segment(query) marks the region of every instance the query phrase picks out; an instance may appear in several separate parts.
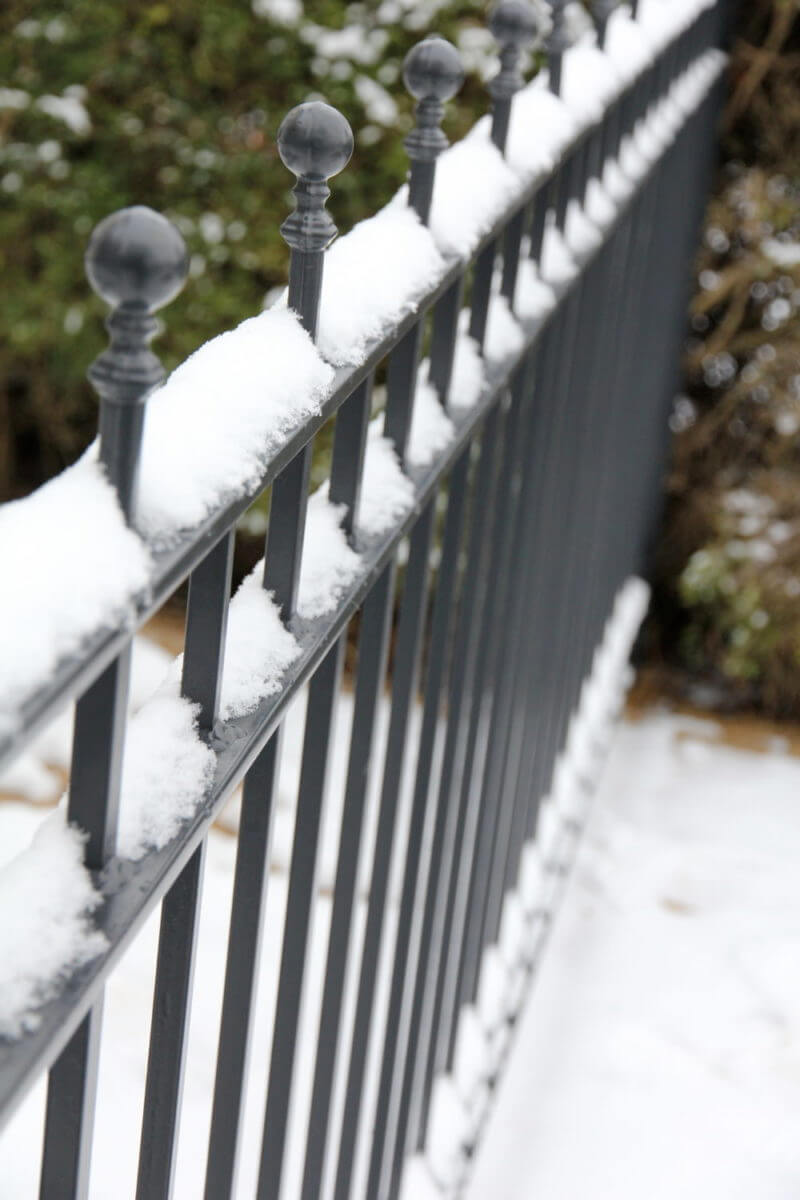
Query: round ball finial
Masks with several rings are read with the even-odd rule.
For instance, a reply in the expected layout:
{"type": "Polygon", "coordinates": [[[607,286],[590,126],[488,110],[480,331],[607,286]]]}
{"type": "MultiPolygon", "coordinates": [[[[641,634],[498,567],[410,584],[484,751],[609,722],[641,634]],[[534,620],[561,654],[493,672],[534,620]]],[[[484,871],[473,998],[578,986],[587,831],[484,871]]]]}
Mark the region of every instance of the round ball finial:
{"type": "Polygon", "coordinates": [[[185,282],[188,272],[188,255],[185,243],[177,228],[163,216],[146,206],[132,206],[109,215],[96,226],[90,238],[85,257],[86,272],[93,290],[112,308],[134,309],[151,313],[163,307],[179,293],[185,282]]]}
{"type": "Polygon", "coordinates": [[[488,22],[491,33],[500,46],[513,45],[520,49],[530,44],[541,31],[537,15],[528,0],[500,0],[493,7],[490,13],[488,22]]]}
{"type": "Polygon", "coordinates": [[[443,103],[452,98],[462,86],[465,74],[459,53],[451,43],[439,35],[430,35],[411,49],[406,56],[403,66],[403,77],[407,90],[418,101],[433,100],[443,103]]]}
{"type": "Polygon", "coordinates": [[[550,55],[561,55],[570,47],[571,43],[565,11],[567,0],[550,0],[550,13],[552,21],[551,28],[545,39],[545,47],[550,55]]]}
{"type": "Polygon", "coordinates": [[[354,146],[353,131],[344,116],[331,106],[321,101],[311,101],[296,106],[284,118],[277,133],[277,146],[282,163],[298,178],[324,181],[341,172],[350,159],[354,146]]]}

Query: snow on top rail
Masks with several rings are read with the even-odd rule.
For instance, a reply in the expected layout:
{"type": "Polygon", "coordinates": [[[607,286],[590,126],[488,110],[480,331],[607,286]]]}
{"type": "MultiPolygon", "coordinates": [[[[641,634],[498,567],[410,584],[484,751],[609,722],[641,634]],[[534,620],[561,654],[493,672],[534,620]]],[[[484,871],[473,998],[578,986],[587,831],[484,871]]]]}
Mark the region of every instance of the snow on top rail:
{"type": "MultiPolygon", "coordinates": [[[[149,401],[142,452],[140,502],[136,522],[141,539],[126,529],[114,497],[92,461],[80,462],[24,500],[6,506],[0,515],[0,543],[9,577],[33,581],[22,596],[7,588],[0,598],[2,628],[15,631],[0,644],[0,762],[22,747],[59,705],[95,678],[128,636],[191,571],[209,547],[336,410],[355,385],[463,269],[463,260],[493,237],[510,213],[546,180],[583,131],[653,58],[711,3],[704,0],[642,0],[636,23],[620,8],[610,22],[607,53],[583,40],[565,54],[563,101],[549,95],[544,72],[515,98],[505,160],[491,143],[486,120],[440,158],[429,233],[404,206],[402,193],[375,217],[360,224],[328,253],[318,350],[289,313],[276,307],[211,340],[190,357],[149,401]],[[393,270],[375,271],[375,254],[387,256],[393,270]],[[587,63],[582,93],[574,83],[587,63]],[[48,575],[39,581],[36,558],[48,575]],[[469,203],[464,203],[465,181],[470,181],[469,203]]],[[[416,444],[413,456],[421,462],[427,453],[416,444]]],[[[541,311],[540,299],[521,312],[541,311]]],[[[514,339],[505,339],[506,353],[514,353],[514,339]]],[[[534,296],[529,271],[527,301],[534,296]]]]}
{"type": "MultiPolygon", "coordinates": [[[[281,624],[267,594],[248,579],[231,604],[221,714],[230,735],[213,751],[197,735],[192,704],[178,697],[173,678],[131,720],[122,803],[120,858],[141,859],[136,879],[121,860],[102,882],[96,926],[88,920],[99,895],[86,874],[79,880],[64,877],[62,919],[49,954],[26,969],[26,985],[4,1017],[6,1029],[30,1029],[30,1006],[51,995],[53,980],[90,958],[70,1007],[68,1026],[58,1005],[44,1009],[32,1056],[21,1069],[32,1075],[55,1028],[75,1029],[110,961],[194,849],[234,782],[272,731],[286,705],[312,671],[320,649],[338,635],[453,458],[462,449],[537,331],[535,325],[520,323],[496,296],[490,321],[485,373],[474,344],[462,333],[458,341],[462,395],[450,404],[447,421],[433,424],[423,402],[422,426],[441,448],[429,457],[421,434],[412,432],[412,477],[405,476],[377,426],[371,430],[359,524],[367,538],[363,551],[353,551],[342,538],[331,553],[331,507],[323,491],[311,507],[319,512],[318,536],[312,530],[301,576],[301,615],[305,602],[306,630],[290,632],[281,624]],[[313,547],[325,541],[325,562],[313,547]],[[345,554],[348,579],[341,582],[345,554]]],[[[114,498],[90,456],[25,501],[6,507],[1,515],[29,554],[30,537],[51,537],[53,512],[46,521],[37,514],[37,504],[56,505],[63,528],[70,480],[93,480],[95,504],[73,525],[77,502],[69,509],[68,531],[93,529],[91,553],[109,568],[102,603],[117,614],[119,638],[127,637],[157,592],[159,565],[173,560],[125,528],[114,498]],[[119,561],[102,556],[124,548],[119,561]]],[[[631,168],[642,174],[715,80],[724,57],[713,50],[691,65],[645,123],[647,136],[631,168]]],[[[336,379],[288,312],[278,310],[248,323],[250,330],[281,329],[287,338],[297,335],[298,369],[307,375],[295,403],[315,406],[312,422],[321,423],[333,398],[347,396],[360,366],[336,379]],[[308,400],[309,379],[315,381],[320,397],[308,400]]],[[[81,629],[78,603],[82,565],[96,563],[76,537],[70,637],[79,648],[102,622],[81,629]]],[[[560,286],[552,273],[548,285],[537,278],[525,280],[531,310],[548,311],[560,286]]],[[[299,435],[288,433],[248,471],[271,470],[299,435]]],[[[276,403],[284,431],[295,428],[297,412],[288,382],[284,402],[276,403]]],[[[251,433],[257,417],[249,383],[242,386],[242,429],[251,433]]],[[[15,660],[5,649],[3,662],[24,662],[26,622],[17,614],[19,634],[15,660]]],[[[75,856],[73,845],[52,834],[67,867],[75,856]]],[[[4,955],[0,959],[0,994],[14,965],[4,955]]],[[[197,559],[214,543],[189,540],[197,559]]],[[[178,406],[182,392],[171,380],[163,389],[162,402],[172,385],[178,406]]],[[[48,557],[48,586],[60,583],[48,557]]],[[[230,506],[213,518],[229,524],[230,506]]],[[[46,861],[50,841],[33,858],[46,861]]],[[[579,258],[586,248],[573,243],[571,250],[579,258]]],[[[88,491],[80,487],[80,504],[85,506],[88,491]]]]}

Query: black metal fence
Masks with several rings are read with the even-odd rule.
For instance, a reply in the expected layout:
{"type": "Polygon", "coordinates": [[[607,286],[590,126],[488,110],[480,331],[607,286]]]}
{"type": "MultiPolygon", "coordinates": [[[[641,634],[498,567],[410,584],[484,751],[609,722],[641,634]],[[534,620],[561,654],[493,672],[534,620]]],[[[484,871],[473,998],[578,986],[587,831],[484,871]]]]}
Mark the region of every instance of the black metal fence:
{"type": "MultiPolygon", "coordinates": [[[[719,86],[723,5],[703,6],[559,153],[556,166],[519,185],[470,256],[449,259],[435,285],[352,365],[338,370],[318,412],[282,441],[258,480],[163,549],[154,538],[150,586],[134,610],[137,629],[189,578],[182,693],[199,706],[199,730],[214,756],[212,782],[168,843],[132,863],[117,852],[116,836],[133,627],[97,628],[20,707],[13,725],[0,728],[0,760],[12,758],[70,697],[78,696],[67,816],[88,833],[84,859],[102,899],[93,917],[107,948],[62,980],[23,1035],[0,1045],[0,1112],[8,1119],[37,1077],[49,1070],[40,1195],[48,1199],[88,1195],[104,984],[148,912],[162,904],[138,1179],[121,1181],[119,1193],[148,1200],[171,1193],[202,866],[208,828],[240,781],[243,791],[209,1143],[205,1194],[211,1200],[232,1195],[236,1171],[282,723],[288,704],[307,684],[308,700],[260,1159],[259,1198],[281,1195],[332,727],[350,622],[358,613],[352,725],[304,1149],[301,1196],[351,1196],[358,1144],[366,1146],[359,1195],[397,1197],[404,1161],[425,1146],[434,1080],[452,1069],[461,1013],[476,1001],[485,949],[498,941],[504,898],[516,887],[523,848],[537,839],[537,817],[616,594],[641,564],[652,532],[687,291],[688,265],[704,201],[719,86]],[[220,705],[235,522],[267,488],[272,492],[263,583],[300,648],[276,691],[243,716],[222,719],[220,705]],[[536,317],[517,312],[517,344],[483,363],[481,393],[471,408],[460,406],[450,390],[459,329],[483,348],[493,305],[503,296],[515,313],[522,260],[539,264],[547,238],[564,231],[571,211],[612,168],[629,181],[592,245],[575,246],[575,271],[549,278],[553,298],[536,317]],[[336,415],[328,489],[359,562],[331,611],[312,619],[297,613],[313,437],[336,415]],[[367,538],[356,522],[376,377],[385,371],[384,431],[413,488],[413,504],[386,532],[367,538]],[[430,383],[453,424],[445,446],[416,468],[407,455],[420,357],[428,345],[430,383]],[[370,770],[381,776],[363,934],[353,936],[370,770]],[[383,758],[375,762],[375,727],[381,705],[390,710],[383,758]],[[632,146],[650,130],[649,161],[631,167],[632,146]],[[403,865],[397,907],[391,898],[390,873],[398,851],[403,865]],[[381,995],[378,963],[391,925],[388,977],[381,995]],[[356,982],[345,1029],[343,1000],[348,969],[356,982]],[[367,1087],[370,1032],[376,1045],[373,1087],[367,1087]],[[410,765],[410,800],[401,804],[401,778],[410,765]]],[[[150,392],[163,373],[147,345],[157,326],[151,314],[181,288],[187,267],[178,231],[147,209],[128,209],[104,221],[91,240],[87,261],[90,282],[112,307],[110,347],[89,372],[101,399],[99,453],[128,523],[137,526],[137,467],[150,392]]],[[[282,227],[291,251],[288,302],[312,337],[316,335],[326,248],[337,230],[325,210],[327,179],[345,167],[352,148],[351,130],[336,111],[316,102],[289,113],[277,137],[281,158],[297,177],[296,210],[282,227]]],[[[425,225],[435,193],[443,104],[459,90],[462,65],[450,44],[429,37],[408,58],[404,79],[417,101],[417,125],[406,141],[411,163],[408,202],[425,225]]],[[[538,32],[527,4],[506,0],[492,14],[502,67],[491,84],[493,145],[503,154],[521,77],[520,53],[538,32]]],[[[561,4],[548,40],[551,92],[558,96],[566,45],[561,4]]],[[[601,47],[612,6],[597,4],[601,47]]]]}

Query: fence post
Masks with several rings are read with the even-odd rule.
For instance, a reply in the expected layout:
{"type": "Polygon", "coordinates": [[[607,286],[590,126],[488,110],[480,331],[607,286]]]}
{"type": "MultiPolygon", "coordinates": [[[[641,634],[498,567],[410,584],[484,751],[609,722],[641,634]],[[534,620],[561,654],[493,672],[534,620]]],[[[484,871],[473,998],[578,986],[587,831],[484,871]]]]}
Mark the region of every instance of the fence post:
{"type": "Polygon", "coordinates": [[[525,46],[533,42],[539,30],[537,17],[527,0],[501,0],[492,8],[489,18],[489,28],[500,48],[500,70],[487,86],[493,101],[491,138],[502,154],[505,150],[509,126],[512,99],[525,82],[520,69],[521,54],[525,46]]]}
{"type": "MultiPolygon", "coordinates": [[[[455,94],[463,81],[463,70],[458,53],[445,39],[433,34],[426,38],[409,52],[404,63],[403,76],[408,90],[417,101],[416,112],[417,124],[404,141],[410,160],[409,203],[425,225],[429,222],[436,160],[449,143],[440,126],[444,111],[444,101],[455,94]]],[[[389,358],[387,376],[387,400],[383,432],[393,443],[398,459],[404,464],[412,417],[422,324],[417,322],[402,338],[389,358]]]]}
{"type": "MultiPolygon", "coordinates": [[[[99,224],[92,235],[86,255],[86,271],[92,287],[113,309],[107,323],[112,342],[89,369],[89,377],[100,396],[100,458],[116,491],[128,522],[135,513],[136,487],[146,398],[165,373],[148,344],[159,328],[152,314],[171,300],[182,288],[188,269],[187,249],[178,231],[165,218],[147,207],[137,206],[114,213],[99,224]]],[[[67,818],[88,833],[84,860],[90,869],[100,870],[115,851],[131,652],[130,643],[77,702],[67,818]]],[[[97,1002],[50,1071],[40,1191],[43,1200],[82,1198],[87,1194],[103,999],[97,1002]]]]}
{"type": "Polygon", "coordinates": [[[408,91],[417,102],[415,107],[416,125],[403,141],[410,160],[409,189],[409,204],[417,213],[423,224],[428,224],[432,199],[436,159],[450,144],[441,127],[444,111],[444,103],[457,93],[464,81],[464,70],[458,53],[450,43],[438,35],[430,35],[408,52],[403,67],[403,80],[408,91]]]}
{"type": "Polygon", "coordinates": [[[345,167],[353,152],[353,134],[347,121],[337,110],[322,102],[307,102],[292,109],[283,120],[277,134],[278,151],[283,163],[298,179],[293,192],[297,206],[281,226],[282,236],[291,249],[288,302],[312,338],[316,337],[321,288],[324,251],[337,234],[337,227],[324,206],[331,192],[326,182],[345,167]]]}
{"type": "MultiPolygon", "coordinates": [[[[310,682],[286,910],[257,1189],[258,1200],[277,1200],[280,1193],[290,1106],[294,1081],[297,1041],[315,889],[316,865],[333,717],[340,680],[346,636],[342,636],[332,645],[310,682]]],[[[326,180],[343,169],[352,154],[353,136],[349,124],[338,111],[319,101],[296,106],[284,119],[278,133],[278,151],[285,166],[297,176],[296,208],[280,229],[291,250],[289,302],[312,337],[316,336],[321,290],[324,251],[337,232],[324,206],[329,193],[326,180]]],[[[264,585],[272,589],[286,619],[295,609],[305,524],[312,442],[308,443],[277,479],[273,487],[264,585]]],[[[262,753],[272,754],[270,745],[278,746],[279,730],[262,753]]]]}
{"type": "MultiPolygon", "coordinates": [[[[429,223],[436,164],[439,155],[450,143],[440,127],[445,103],[455,95],[463,84],[464,72],[458,51],[449,43],[439,36],[430,36],[409,51],[404,62],[403,77],[407,90],[416,100],[416,125],[404,142],[410,161],[409,188],[409,203],[425,225],[429,223]]],[[[464,282],[459,277],[435,306],[433,320],[433,333],[430,358],[430,377],[441,402],[445,403],[451,377],[458,316],[464,282]]]]}
{"type": "MultiPolygon", "coordinates": [[[[505,155],[513,97],[525,85],[520,64],[523,49],[534,42],[540,31],[538,17],[528,0],[502,0],[493,7],[489,17],[489,27],[500,49],[500,69],[488,85],[492,100],[492,141],[499,151],[505,155]]],[[[501,291],[512,308],[515,294],[521,244],[527,217],[527,206],[520,209],[510,221],[503,237],[503,265],[501,291]]]]}
{"type": "MultiPolygon", "coordinates": [[[[286,115],[278,131],[277,144],[282,163],[298,178],[294,190],[296,208],[282,224],[280,232],[291,249],[288,302],[312,338],[316,338],[322,282],[324,251],[338,232],[324,206],[330,192],[326,180],[343,170],[353,151],[353,134],[345,118],[328,104],[315,101],[298,105],[286,115]]],[[[294,612],[302,552],[311,450],[310,444],[289,465],[276,480],[273,489],[264,579],[265,587],[273,593],[284,620],[290,619],[294,612]]]]}
{"type": "Polygon", "coordinates": [[[549,76],[549,84],[551,92],[556,96],[560,96],[562,71],[563,55],[571,44],[567,28],[565,12],[567,0],[551,0],[552,29],[545,39],[545,48],[548,54],[549,76]]]}
{"type": "Polygon", "coordinates": [[[87,375],[101,399],[99,424],[100,458],[116,491],[127,520],[131,521],[135,508],[138,468],[146,398],[165,376],[164,367],[148,345],[160,326],[153,314],[181,292],[189,267],[185,244],[179,232],[166,218],[143,205],[117,211],[100,222],[91,235],[85,258],[87,276],[94,291],[113,309],[106,322],[111,344],[90,367],[87,375]]]}

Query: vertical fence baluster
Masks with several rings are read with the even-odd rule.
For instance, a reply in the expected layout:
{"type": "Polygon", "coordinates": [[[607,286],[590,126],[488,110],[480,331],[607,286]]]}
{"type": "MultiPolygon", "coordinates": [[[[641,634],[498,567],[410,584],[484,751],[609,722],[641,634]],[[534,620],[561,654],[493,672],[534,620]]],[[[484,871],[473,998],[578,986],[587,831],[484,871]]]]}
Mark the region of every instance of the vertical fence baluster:
{"type": "MultiPolygon", "coordinates": [[[[92,287],[113,309],[106,323],[111,337],[109,348],[93,363],[88,375],[101,399],[99,456],[110,482],[114,485],[123,512],[129,523],[135,515],[139,461],[146,397],[163,378],[163,368],[148,344],[159,328],[153,313],[171,300],[182,288],[188,269],[187,251],[178,231],[162,216],[145,207],[133,207],[108,216],[94,231],[86,255],[86,269],[92,287]]],[[[131,650],[129,645],[77,702],[67,819],[87,832],[85,863],[92,870],[100,870],[115,852],[131,650]]],[[[51,1070],[48,1086],[40,1191],[43,1200],[87,1195],[103,1001],[96,1003],[51,1070]]]]}
{"type": "MultiPolygon", "coordinates": [[[[324,205],[330,193],[326,181],[344,168],[352,155],[353,139],[349,125],[336,110],[320,102],[310,102],[293,109],[284,120],[278,133],[278,149],[284,164],[298,178],[295,189],[296,207],[281,227],[282,235],[291,249],[288,302],[312,338],[316,338],[321,294],[324,251],[336,235],[336,228],[324,205]]],[[[284,470],[273,485],[264,579],[265,588],[274,593],[276,603],[285,619],[290,619],[294,612],[302,553],[311,451],[310,442],[284,470]]]]}
{"type": "Polygon", "coordinates": [[[459,318],[461,309],[464,286],[464,277],[461,273],[456,281],[451,285],[435,306],[433,315],[430,360],[430,380],[436,391],[441,403],[446,404],[450,398],[450,394],[459,318]]]}
{"type": "Polygon", "coordinates": [[[401,1016],[406,990],[414,976],[414,966],[409,972],[409,959],[412,952],[412,936],[428,814],[428,792],[439,718],[442,683],[445,671],[457,580],[457,565],[462,531],[469,457],[462,453],[451,476],[447,511],[431,626],[422,723],[417,754],[417,769],[406,849],[404,874],[396,939],[392,962],[392,978],[375,1117],[372,1128],[372,1145],[367,1192],[371,1196],[385,1195],[380,1176],[393,1142],[389,1125],[392,1094],[416,1051],[415,1041],[406,1034],[401,1037],[401,1016]]]}
{"type": "MultiPolygon", "coordinates": [[[[374,973],[380,948],[397,799],[412,694],[409,690],[416,678],[416,670],[403,674],[395,667],[399,677],[394,681],[392,710],[364,943],[355,1021],[336,1180],[336,1197],[349,1191],[361,1106],[361,1091],[367,1046],[358,1046],[359,1029],[370,1022],[374,995],[374,973]]],[[[451,98],[463,82],[463,70],[457,52],[441,37],[428,37],[407,55],[403,77],[416,102],[417,123],[405,141],[410,160],[409,202],[424,224],[428,221],[432,202],[436,159],[448,143],[440,127],[445,101],[451,98]]],[[[398,456],[403,458],[410,427],[422,324],[418,321],[392,354],[389,364],[385,433],[392,438],[398,456]]],[[[435,311],[431,377],[441,400],[450,383],[462,284],[460,277],[442,298],[435,311]]],[[[401,614],[399,637],[406,635],[410,644],[406,653],[415,665],[419,658],[424,609],[416,607],[423,597],[417,587],[408,592],[402,613],[410,606],[408,625],[401,614]]],[[[454,471],[447,519],[457,522],[460,503],[456,496],[464,491],[458,482],[467,471],[467,455],[454,471]]],[[[428,553],[430,533],[414,534],[411,554],[428,553]]],[[[427,559],[415,562],[414,578],[420,573],[427,578],[427,559]]],[[[433,507],[430,501],[424,518],[426,527],[432,521],[433,507]]]]}
{"type": "MultiPolygon", "coordinates": [[[[558,535],[565,570],[560,587],[554,583],[555,559],[542,588],[531,579],[521,590],[555,592],[558,604],[548,609],[540,627],[549,631],[541,641],[555,648],[550,651],[556,682],[556,694],[544,707],[571,710],[571,664],[578,657],[575,632],[587,590],[573,576],[570,563],[578,570],[582,556],[577,546],[589,517],[590,505],[583,504],[597,461],[597,446],[587,434],[593,427],[590,414],[602,409],[607,400],[600,379],[590,367],[606,310],[601,297],[612,291],[602,265],[610,260],[607,246],[583,271],[578,282],[578,327],[582,332],[567,372],[562,403],[569,414],[569,436],[564,448],[564,467],[554,473],[567,493],[550,507],[558,516],[558,535]]],[[[537,690],[542,684],[539,674],[530,671],[521,656],[515,655],[503,675],[510,679],[507,709],[500,708],[501,717],[490,738],[496,752],[489,785],[489,803],[503,804],[503,821],[499,825],[485,912],[483,943],[493,943],[499,933],[503,902],[510,879],[510,862],[516,861],[526,819],[527,804],[519,797],[516,780],[524,743],[522,715],[526,707],[531,677],[535,678],[537,690]]]]}
{"type": "MultiPolygon", "coordinates": [[[[458,53],[442,38],[432,34],[408,53],[404,66],[404,80],[409,91],[416,100],[416,125],[404,140],[411,164],[409,179],[409,203],[424,224],[428,224],[432,202],[436,158],[450,144],[440,127],[444,111],[444,103],[455,95],[463,82],[464,74],[458,53]]],[[[387,375],[387,399],[384,432],[392,441],[399,460],[404,461],[413,412],[413,393],[415,388],[422,328],[422,321],[417,321],[390,354],[387,375]]]]}
{"type": "Polygon", "coordinates": [[[550,89],[555,96],[560,96],[562,75],[563,55],[571,44],[566,19],[566,8],[568,0],[550,0],[552,25],[544,43],[548,55],[549,83],[550,89]]]}
{"type": "MultiPolygon", "coordinates": [[[[416,1148],[421,1138],[421,1117],[429,1074],[429,1037],[434,1014],[424,1026],[425,1009],[436,1004],[435,992],[443,924],[447,924],[448,875],[454,868],[454,849],[459,829],[461,808],[447,786],[440,787],[433,815],[428,861],[410,903],[421,908],[417,961],[408,1008],[406,1042],[409,1052],[405,1054],[399,1081],[395,1127],[388,1151],[388,1196],[396,1195],[405,1154],[408,1125],[411,1118],[411,1143],[416,1148]]],[[[489,86],[493,99],[493,140],[502,153],[507,137],[513,96],[523,83],[519,62],[523,47],[531,42],[537,30],[536,16],[526,0],[502,0],[491,10],[490,27],[501,48],[501,70],[489,86]]],[[[516,391],[511,411],[505,422],[505,458],[512,461],[519,445],[515,429],[521,406],[521,395],[516,391]]],[[[503,513],[512,494],[510,461],[505,461],[496,511],[503,513]]],[[[417,782],[423,803],[429,789],[430,749],[422,742],[420,758],[426,769],[417,782]]],[[[434,720],[438,719],[441,678],[436,679],[436,698],[431,707],[434,720]]],[[[450,608],[449,596],[444,601],[450,608]]]]}
{"type": "MultiPolygon", "coordinates": [[[[320,1012],[302,1184],[302,1197],[315,1200],[320,1194],[325,1163],[332,1092],[339,1041],[345,976],[352,933],[353,916],[369,768],[373,749],[374,733],[386,668],[395,579],[394,560],[381,574],[368,595],[361,614],[356,690],[327,953],[320,1012]]],[[[350,540],[354,541],[372,393],[372,375],[346,400],[337,417],[330,473],[330,502],[344,506],[343,526],[350,540]]]]}
{"type": "MultiPolygon", "coordinates": [[[[457,934],[452,940],[457,949],[448,967],[449,979],[444,984],[446,997],[438,1061],[452,1067],[459,1016],[463,1005],[472,999],[467,983],[470,951],[478,928],[476,902],[486,843],[491,831],[494,814],[489,804],[483,800],[481,783],[487,745],[481,730],[483,699],[494,664],[500,635],[487,612],[479,642],[480,649],[475,671],[465,757],[456,780],[467,812],[466,849],[460,869],[457,934]]],[[[523,449],[524,472],[518,510],[523,525],[518,535],[511,532],[513,544],[523,546],[525,556],[534,557],[535,545],[532,535],[538,517],[541,471],[539,465],[547,440],[549,409],[542,406],[542,387],[537,385],[546,374],[553,343],[552,332],[546,328],[543,343],[536,348],[535,376],[530,385],[535,407],[535,418],[528,430],[523,449]]],[[[497,533],[492,540],[501,544],[507,528],[501,530],[499,517],[497,533]]],[[[526,628],[535,635],[535,628],[526,620],[526,628]]]]}
{"type": "Polygon", "coordinates": [[[328,652],[309,683],[306,723],[286,908],[277,998],[275,1012],[257,1191],[258,1200],[270,1200],[279,1197],[285,1164],[285,1151],[294,1081],[297,1043],[316,884],[317,855],[333,716],[343,661],[344,639],[340,638],[328,652]]]}
{"type": "Polygon", "coordinates": [[[361,490],[364,459],[372,399],[373,375],[361,383],[344,403],[337,414],[330,472],[329,496],[331,503],[344,508],[342,526],[349,540],[353,543],[361,490]]]}
{"type": "Polygon", "coordinates": [[[318,1035],[302,1190],[303,1200],[317,1200],[321,1192],[327,1142],[331,1100],[339,1039],[345,976],[351,933],[369,768],[373,747],[375,725],[386,670],[395,570],[393,564],[384,570],[369,594],[362,611],[359,645],[358,669],[352,729],[332,911],[318,1035]]]}
{"type": "MultiPolygon", "coordinates": [[[[204,1194],[208,1200],[232,1196],[236,1177],[244,1096],[265,899],[267,860],[282,739],[282,727],[271,737],[244,779],[213,1102],[204,1194]]],[[[282,225],[282,232],[291,249],[288,303],[312,337],[317,336],[324,252],[337,231],[324,206],[329,193],[326,181],[344,168],[352,152],[352,132],[341,114],[323,103],[311,102],[294,108],[286,117],[278,134],[278,149],[284,163],[296,176],[296,209],[282,225]]],[[[271,591],[284,619],[290,620],[295,611],[304,533],[311,451],[310,442],[283,471],[273,485],[263,586],[271,591]]],[[[338,677],[338,650],[331,660],[318,689],[333,688],[338,677]]],[[[306,776],[306,790],[321,795],[327,751],[327,733],[322,758],[322,778],[306,776]]],[[[332,710],[321,696],[314,710],[325,727],[332,710]]],[[[276,1132],[282,1149],[276,1173],[279,1183],[285,1123],[276,1132]]]]}
{"type": "Polygon", "coordinates": [[[450,796],[454,826],[442,855],[444,868],[435,907],[441,926],[429,970],[427,1024],[420,1033],[424,1048],[421,1068],[409,1117],[409,1148],[422,1148],[434,1074],[445,1067],[445,1040],[441,1036],[446,981],[454,956],[447,952],[460,945],[463,934],[456,912],[457,899],[471,858],[474,803],[470,781],[464,770],[466,728],[464,702],[483,693],[488,663],[493,664],[488,676],[496,681],[496,648],[504,639],[517,642],[507,620],[514,549],[522,546],[515,528],[522,514],[524,492],[520,475],[526,467],[534,428],[532,375],[533,357],[530,353],[512,381],[512,403],[508,416],[500,478],[509,478],[498,503],[491,543],[491,561],[483,567],[486,575],[480,595],[470,574],[460,617],[464,634],[457,641],[460,651],[450,683],[447,732],[440,786],[440,799],[450,796]],[[469,630],[476,617],[482,620],[482,632],[469,630]],[[495,590],[494,603],[487,600],[487,589],[495,590]]]}
{"type": "MultiPolygon", "coordinates": [[[[206,845],[203,841],[162,901],[162,906],[137,1186],[137,1200],[170,1196],[175,1164],[176,1144],[189,1021],[195,945],[206,845]]],[[[181,694],[199,705],[198,723],[202,732],[210,731],[217,716],[222,670],[235,534],[235,528],[224,535],[190,577],[181,694]]]]}
{"type": "Polygon", "coordinates": [[[334,1192],[335,1200],[349,1200],[363,1094],[369,1031],[377,980],[377,973],[395,829],[400,780],[405,752],[409,711],[416,691],[424,619],[428,589],[429,561],[433,532],[434,503],[428,502],[411,532],[405,583],[397,634],[392,685],[392,701],[370,883],[369,903],[361,957],[360,970],[337,1161],[334,1192]]]}
{"type": "MultiPolygon", "coordinates": [[[[203,840],[163,900],[162,905],[137,1185],[137,1200],[170,1196],[174,1172],[180,1105],[190,1013],[193,965],[206,846],[203,840]]],[[[210,732],[217,717],[221,682],[235,536],[235,526],[216,543],[190,577],[181,689],[184,696],[199,705],[198,724],[201,731],[210,732]]]]}
{"type": "Polygon", "coordinates": [[[172,1190],[189,1018],[199,904],[205,856],[205,840],[194,853],[162,901],[157,967],[154,991],[137,1186],[137,1200],[167,1200],[172,1190]]]}
{"type": "MultiPolygon", "coordinates": [[[[259,1200],[278,1198],[282,1183],[300,1017],[315,890],[318,845],[335,703],[340,684],[346,634],[341,636],[327,654],[310,681],[281,958],[257,1190],[259,1200]]],[[[284,119],[277,138],[282,161],[298,178],[295,194],[298,207],[282,225],[282,234],[292,250],[289,287],[289,306],[296,308],[312,337],[316,336],[321,293],[324,250],[335,235],[335,225],[324,207],[329,191],[325,181],[343,169],[352,154],[353,138],[349,125],[336,110],[318,101],[298,106],[284,119]]],[[[273,591],[286,619],[294,613],[299,581],[312,446],[310,442],[276,480],[273,490],[265,569],[265,586],[273,591]]]]}

